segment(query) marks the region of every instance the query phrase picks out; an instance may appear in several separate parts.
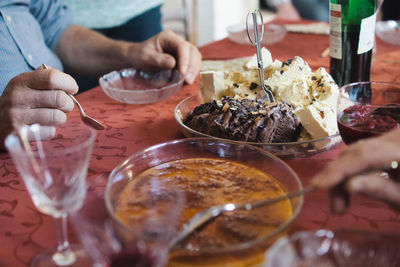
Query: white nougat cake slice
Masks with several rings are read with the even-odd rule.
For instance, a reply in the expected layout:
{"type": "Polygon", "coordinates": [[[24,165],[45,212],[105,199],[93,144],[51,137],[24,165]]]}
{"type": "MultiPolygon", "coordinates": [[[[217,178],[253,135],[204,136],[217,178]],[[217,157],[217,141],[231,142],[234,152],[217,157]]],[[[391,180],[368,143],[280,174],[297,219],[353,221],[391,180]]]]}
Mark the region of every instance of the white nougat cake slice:
{"type": "Polygon", "coordinates": [[[297,57],[282,64],[282,67],[276,70],[270,78],[266,79],[265,83],[272,91],[277,101],[284,101],[290,103],[295,109],[301,123],[307,132],[311,135],[312,139],[317,139],[329,136],[338,132],[336,122],[336,105],[339,92],[338,87],[330,75],[326,72],[324,68],[320,68],[313,73],[308,64],[301,57],[297,57]]]}
{"type": "MultiPolygon", "coordinates": [[[[200,91],[202,96],[203,102],[208,102],[215,99],[219,99],[224,96],[239,96],[243,98],[255,99],[260,90],[259,83],[259,74],[258,69],[257,56],[255,55],[250,57],[227,60],[208,60],[203,62],[200,74],[200,91]]],[[[269,77],[276,66],[280,66],[281,62],[277,61],[273,62],[271,54],[264,46],[261,50],[261,54],[263,59],[264,75],[269,77]]]]}
{"type": "Polygon", "coordinates": [[[307,105],[309,104],[311,100],[308,88],[308,80],[312,73],[311,69],[308,65],[303,59],[299,57],[295,57],[295,58],[286,62],[282,63],[281,67],[274,71],[274,73],[268,78],[265,81],[266,86],[270,88],[274,94],[276,101],[282,101],[287,102],[291,104],[295,107],[307,105]]]}

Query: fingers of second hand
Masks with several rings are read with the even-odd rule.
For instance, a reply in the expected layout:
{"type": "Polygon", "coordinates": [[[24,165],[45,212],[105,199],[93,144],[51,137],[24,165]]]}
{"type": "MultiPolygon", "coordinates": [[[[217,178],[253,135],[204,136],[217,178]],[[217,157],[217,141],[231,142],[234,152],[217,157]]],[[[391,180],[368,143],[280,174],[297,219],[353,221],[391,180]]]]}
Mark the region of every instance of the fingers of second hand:
{"type": "Polygon", "coordinates": [[[388,204],[393,208],[400,210],[400,185],[394,181],[389,179],[383,179],[381,175],[374,173],[376,174],[369,174],[357,176],[348,181],[346,185],[347,190],[353,192],[360,194],[364,196],[384,202],[388,204]]]}
{"type": "Polygon", "coordinates": [[[331,205],[331,211],[335,214],[342,214],[346,211],[349,204],[349,194],[346,190],[345,185],[345,183],[340,183],[342,184],[337,185],[329,190],[330,201],[331,205]]]}
{"type": "Polygon", "coordinates": [[[399,182],[400,180],[400,168],[399,163],[397,160],[393,160],[388,164],[386,164],[383,170],[388,174],[389,178],[395,181],[399,182]]]}
{"type": "MultiPolygon", "coordinates": [[[[373,169],[367,170],[357,174],[350,176],[345,179],[340,183],[330,189],[331,207],[332,212],[336,214],[341,214],[345,212],[349,204],[349,192],[353,192],[362,194],[371,197],[380,199],[384,201],[386,200],[389,202],[395,202],[390,200],[393,198],[389,195],[385,195],[386,192],[393,191],[393,189],[387,190],[384,192],[378,192],[379,194],[375,196],[370,194],[367,188],[362,185],[367,185],[365,179],[374,179],[376,184],[377,179],[384,179],[390,178],[395,181],[398,181],[399,177],[400,170],[398,162],[394,160],[380,169],[373,169]]],[[[396,202],[394,205],[397,209],[400,204],[396,202]]],[[[378,185],[378,187],[381,187],[383,182],[378,185]]]]}

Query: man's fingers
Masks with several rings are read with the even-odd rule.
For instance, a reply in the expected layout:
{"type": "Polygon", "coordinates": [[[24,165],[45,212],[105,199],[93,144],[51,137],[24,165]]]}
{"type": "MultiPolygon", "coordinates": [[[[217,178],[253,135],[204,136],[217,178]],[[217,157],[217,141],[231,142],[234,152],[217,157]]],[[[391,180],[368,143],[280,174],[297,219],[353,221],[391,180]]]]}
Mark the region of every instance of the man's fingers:
{"type": "Polygon", "coordinates": [[[332,162],[323,170],[313,178],[312,183],[317,187],[327,189],[341,182],[348,177],[369,169],[380,168],[394,160],[400,159],[400,149],[398,149],[397,139],[399,134],[399,130],[395,130],[379,137],[360,141],[350,146],[343,151],[338,159],[332,162]]]}
{"type": "Polygon", "coordinates": [[[34,133],[28,134],[28,139],[29,141],[48,140],[52,139],[55,136],[56,132],[56,128],[53,126],[42,126],[41,124],[40,129],[40,131],[38,131],[39,135],[40,136],[36,136],[34,133]]]}
{"type": "Polygon", "coordinates": [[[26,109],[13,109],[11,115],[15,118],[14,122],[18,125],[26,124],[28,125],[32,124],[37,123],[41,125],[57,125],[65,123],[67,118],[65,113],[57,109],[48,108],[26,109]]]}
{"type": "Polygon", "coordinates": [[[350,199],[349,193],[345,191],[343,184],[340,184],[330,189],[329,192],[331,208],[332,213],[337,214],[341,214],[345,213],[349,205],[350,199]]]}
{"type": "Polygon", "coordinates": [[[388,204],[397,209],[400,210],[400,185],[392,180],[379,176],[376,174],[370,174],[366,175],[362,175],[355,177],[351,179],[347,182],[346,187],[348,191],[357,193],[365,196],[371,198],[388,203],[388,204]]]}
{"type": "Polygon", "coordinates": [[[19,107],[34,108],[53,108],[62,110],[64,112],[70,112],[74,108],[74,104],[70,97],[64,92],[60,90],[34,90],[27,88],[22,88],[19,92],[14,94],[12,97],[12,102],[15,106],[19,107]]]}
{"type": "Polygon", "coordinates": [[[183,43],[182,41],[182,43],[176,46],[176,52],[179,60],[178,61],[178,68],[180,72],[186,75],[189,69],[190,65],[191,61],[190,63],[191,49],[189,43],[183,43]]]}
{"type": "Polygon", "coordinates": [[[61,90],[75,95],[78,91],[78,86],[75,81],[71,76],[60,71],[56,69],[48,69],[40,68],[32,72],[28,72],[24,73],[24,82],[26,86],[33,89],[56,90],[61,90]]]}
{"type": "Polygon", "coordinates": [[[190,46],[190,63],[187,71],[185,74],[185,81],[190,84],[192,84],[194,81],[196,77],[197,73],[199,73],[200,69],[201,63],[202,58],[200,53],[199,52],[194,46],[190,46]]]}
{"type": "Polygon", "coordinates": [[[151,64],[159,68],[164,69],[172,69],[176,65],[176,61],[174,57],[168,54],[162,53],[158,54],[150,53],[150,57],[152,57],[148,60],[145,61],[149,62],[153,62],[151,64]]]}
{"type": "Polygon", "coordinates": [[[196,47],[187,42],[181,42],[178,47],[177,45],[178,61],[178,69],[179,69],[181,73],[183,73],[185,77],[185,81],[190,84],[192,84],[193,83],[196,76],[200,69],[201,63],[201,58],[202,58],[200,53],[196,47]]]}
{"type": "Polygon", "coordinates": [[[183,39],[172,32],[168,31],[164,31],[160,36],[160,44],[163,51],[168,53],[175,54],[178,60],[178,68],[181,73],[185,75],[185,81],[192,84],[196,76],[200,69],[201,63],[201,54],[195,46],[188,42],[183,40],[183,39]]]}

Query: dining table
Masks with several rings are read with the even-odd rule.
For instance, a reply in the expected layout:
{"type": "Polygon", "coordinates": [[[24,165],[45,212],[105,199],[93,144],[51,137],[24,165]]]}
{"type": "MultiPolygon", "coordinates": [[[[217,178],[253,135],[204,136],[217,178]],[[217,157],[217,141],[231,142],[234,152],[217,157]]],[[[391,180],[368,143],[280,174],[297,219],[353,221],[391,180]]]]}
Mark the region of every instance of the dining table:
{"type": "MultiPolygon", "coordinates": [[[[149,104],[129,104],[118,102],[108,97],[99,86],[75,96],[86,112],[104,124],[106,129],[98,132],[87,173],[87,198],[92,194],[103,194],[109,174],[117,165],[132,154],[150,146],[172,140],[185,138],[174,117],[174,109],[181,100],[199,93],[199,78],[192,84],[186,84],[174,95],[160,102],[149,104]]],[[[35,207],[23,181],[7,151],[2,151],[0,155],[0,266],[15,267],[28,266],[31,259],[42,250],[56,245],[56,234],[52,217],[40,213],[35,207]]],[[[332,214],[330,210],[328,192],[319,190],[305,195],[303,209],[289,229],[290,233],[305,230],[328,229],[335,230],[349,228],[400,235],[400,214],[384,203],[352,194],[350,206],[346,213],[339,215],[332,214]]],[[[329,57],[324,52],[329,46],[329,34],[320,34],[288,32],[281,41],[267,46],[273,58],[283,62],[296,56],[302,57],[313,70],[324,66],[329,72],[329,57]]],[[[371,69],[371,80],[375,81],[400,82],[400,46],[391,45],[377,38],[375,51],[371,69]]],[[[336,158],[346,145],[342,143],[330,150],[305,157],[283,159],[297,174],[305,186],[315,174],[336,158]]],[[[204,60],[220,60],[252,56],[256,51],[254,45],[238,44],[226,38],[198,47],[204,60]]],[[[75,108],[70,115],[72,119],[79,120],[78,110],[75,108]]],[[[70,235],[73,241],[78,241],[74,229],[70,225],[70,235]]],[[[301,21],[306,24],[311,22],[301,21]]]]}

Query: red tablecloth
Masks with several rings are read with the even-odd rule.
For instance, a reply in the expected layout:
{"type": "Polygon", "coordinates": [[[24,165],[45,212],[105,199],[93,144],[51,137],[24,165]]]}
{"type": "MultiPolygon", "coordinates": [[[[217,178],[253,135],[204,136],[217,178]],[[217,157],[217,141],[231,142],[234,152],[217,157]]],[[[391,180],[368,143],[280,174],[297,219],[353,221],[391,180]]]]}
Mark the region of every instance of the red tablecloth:
{"type": "MultiPolygon", "coordinates": [[[[151,105],[131,105],[119,103],[107,97],[99,87],[76,96],[90,114],[108,126],[104,132],[99,130],[88,172],[88,182],[97,185],[97,192],[102,190],[109,173],[118,163],[133,153],[154,144],[174,139],[183,138],[173,117],[174,108],[179,101],[199,91],[198,80],[192,85],[185,85],[180,92],[165,101],[151,105]]],[[[0,153],[0,266],[25,267],[32,257],[42,250],[56,244],[55,232],[52,218],[39,213],[33,205],[22,181],[7,153],[0,153]]],[[[359,197],[353,197],[350,211],[343,216],[330,215],[326,192],[315,192],[305,196],[304,208],[290,231],[325,228],[333,229],[344,228],[356,228],[400,234],[400,215],[383,204],[359,197]]],[[[303,57],[314,70],[321,66],[329,68],[329,57],[321,58],[321,52],[329,46],[328,36],[290,33],[280,42],[268,47],[274,58],[284,61],[297,55],[303,57]]],[[[400,47],[386,44],[377,39],[377,56],[372,66],[371,80],[400,82],[400,47]]],[[[254,55],[255,46],[236,44],[226,39],[201,47],[203,59],[222,59],[254,55]]],[[[286,161],[297,172],[304,184],[328,162],[337,157],[340,147],[335,150],[319,154],[312,157],[286,161]]],[[[87,194],[95,194],[92,185],[87,194]]]]}

